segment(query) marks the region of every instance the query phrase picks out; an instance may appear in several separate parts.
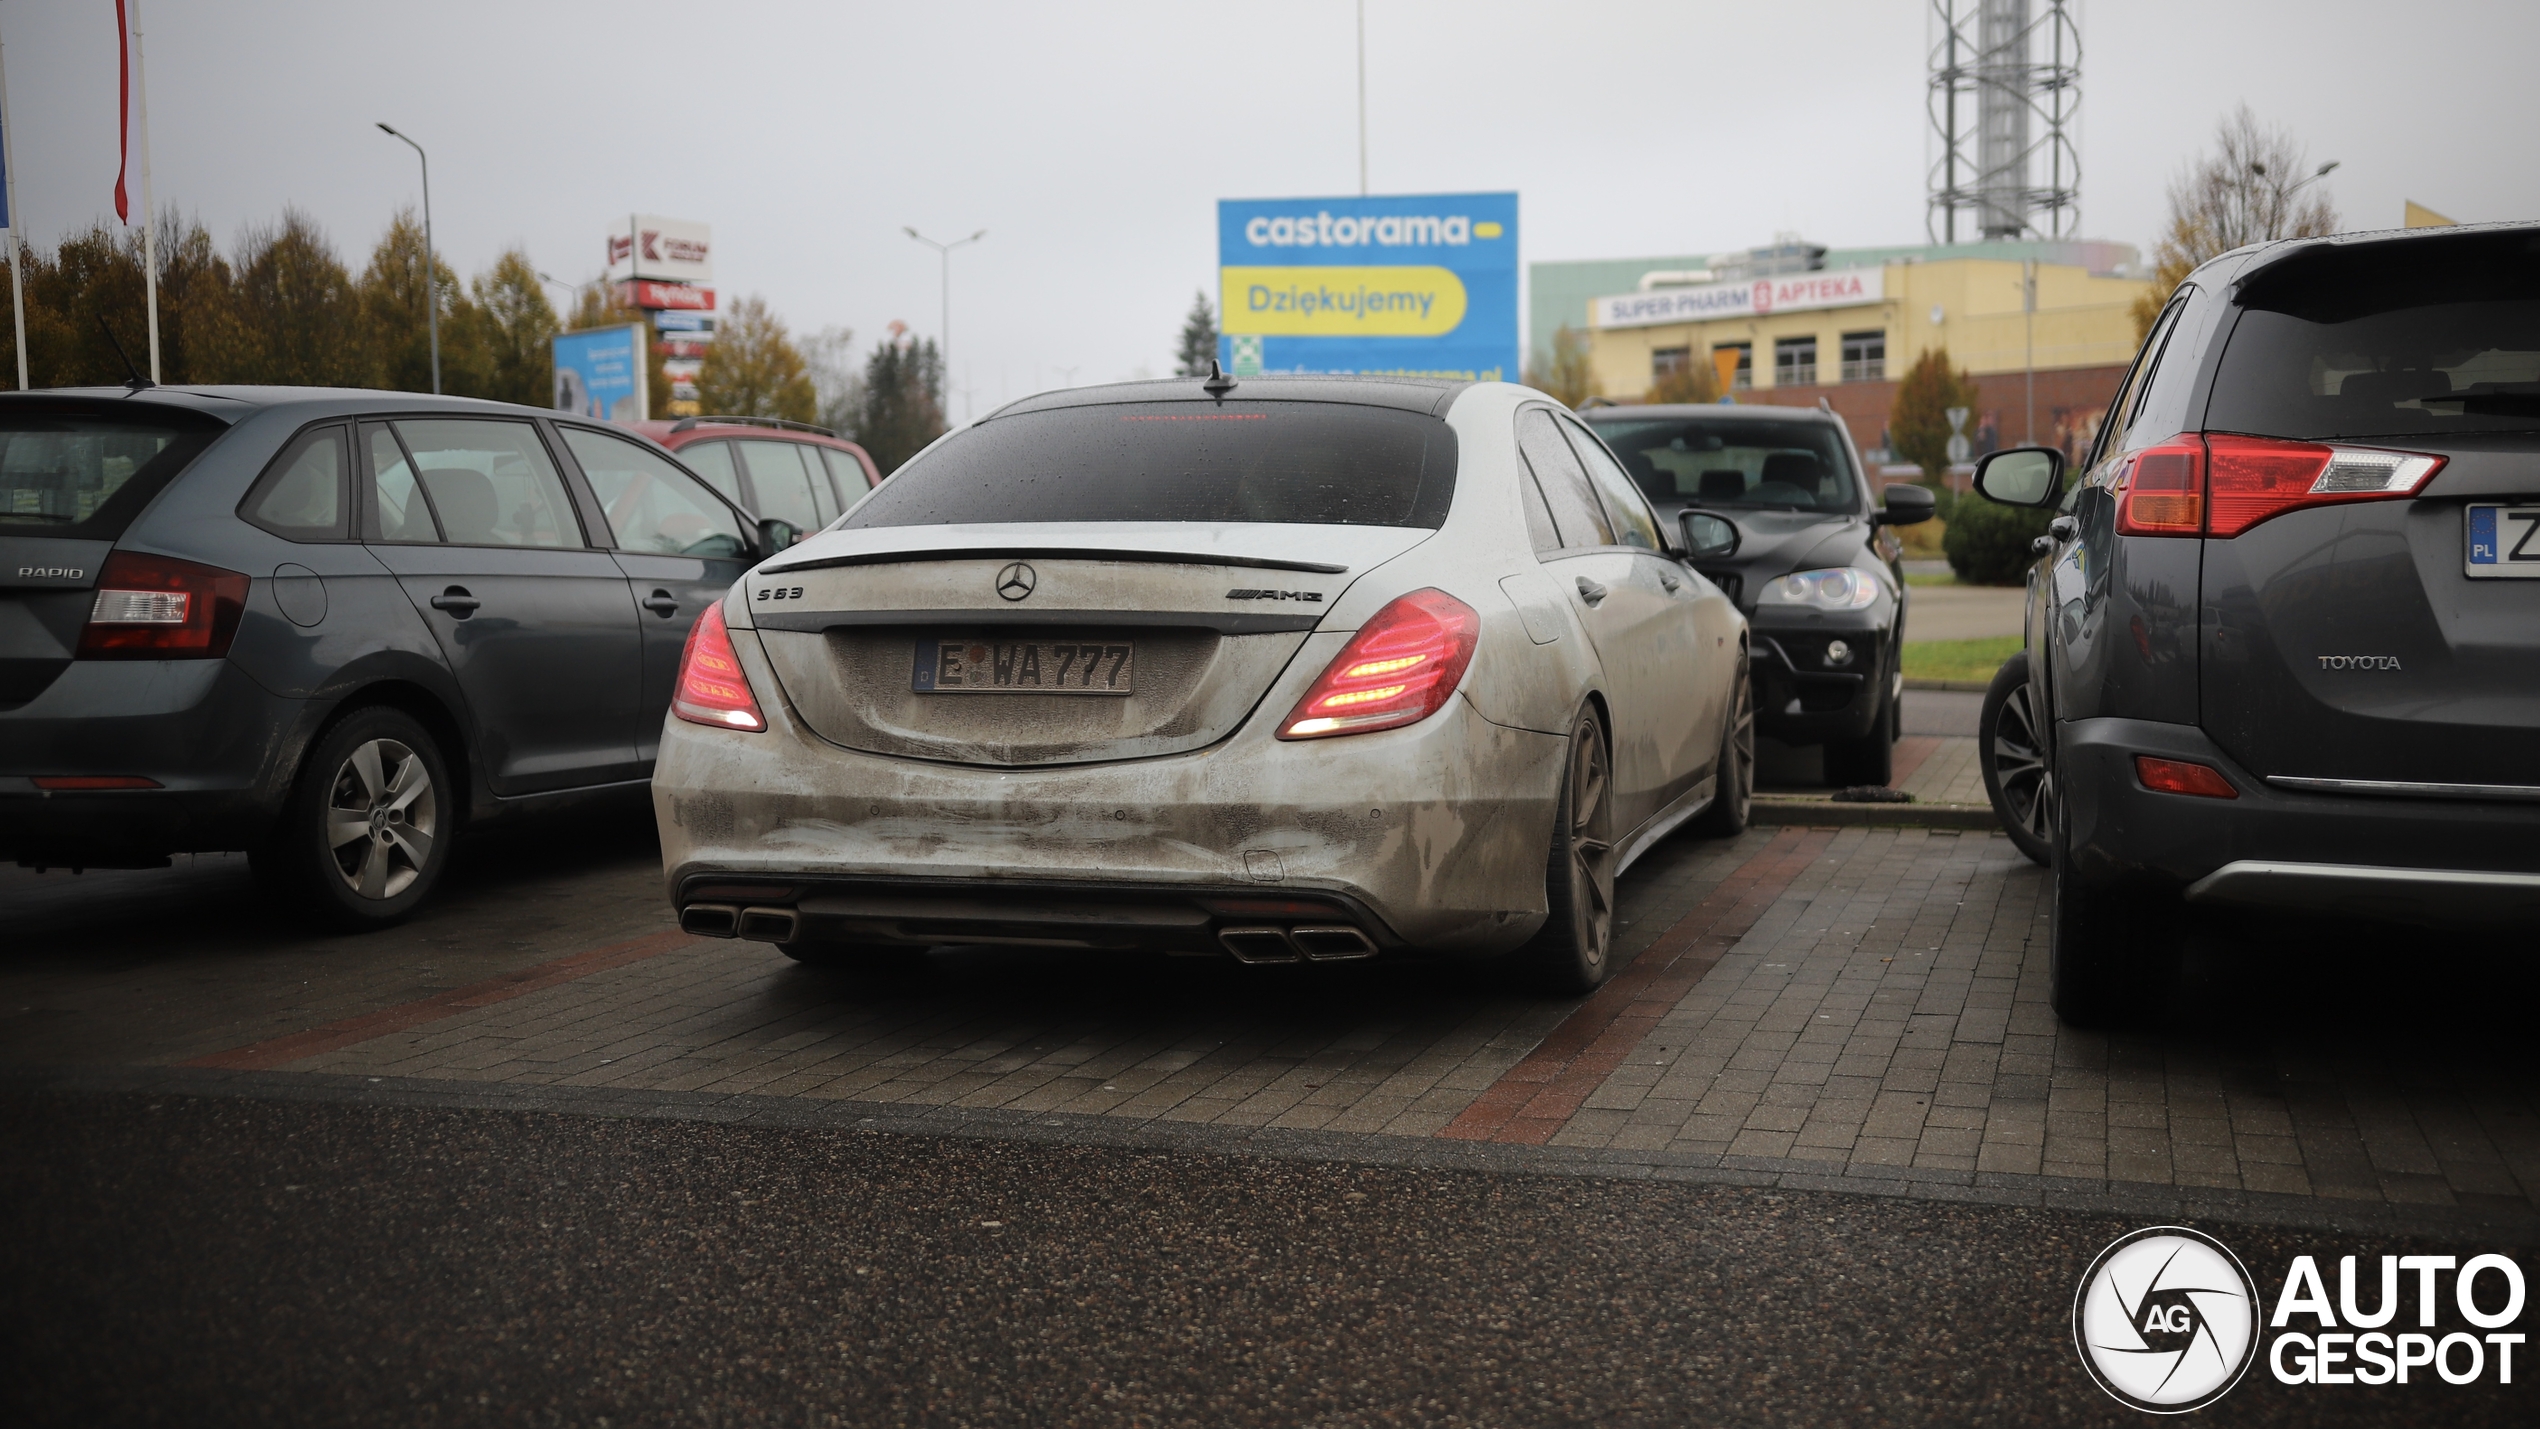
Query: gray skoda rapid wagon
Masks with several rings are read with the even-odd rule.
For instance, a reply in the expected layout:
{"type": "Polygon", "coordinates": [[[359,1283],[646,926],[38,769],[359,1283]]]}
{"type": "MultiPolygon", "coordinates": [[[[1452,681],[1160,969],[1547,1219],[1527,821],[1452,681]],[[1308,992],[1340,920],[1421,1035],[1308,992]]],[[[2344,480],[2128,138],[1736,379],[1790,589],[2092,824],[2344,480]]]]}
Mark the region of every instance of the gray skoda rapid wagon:
{"type": "Polygon", "coordinates": [[[393,922],[429,895],[464,825],[617,790],[638,794],[648,778],[689,626],[747,566],[794,537],[782,522],[760,526],[653,445],[598,425],[492,402],[325,389],[148,387],[0,395],[0,853],[37,867],[150,867],[179,852],[249,850],[259,876],[348,926],[393,922]]]}
{"type": "Polygon", "coordinates": [[[2123,1019],[2157,992],[2183,918],[2225,907],[2462,928],[2465,941],[2529,938],[2540,925],[2540,225],[2518,224],[2284,242],[2237,250],[2193,272],[2155,324],[2069,491],[2057,452],[2022,448],[1986,457],[1975,482],[1993,500],[2059,509],[2030,578],[2025,650],[2003,668],[1985,702],[1981,761],[1999,815],[2024,852],[2052,868],[2051,993],[2058,1014],[2079,1024],[2123,1019]]]}

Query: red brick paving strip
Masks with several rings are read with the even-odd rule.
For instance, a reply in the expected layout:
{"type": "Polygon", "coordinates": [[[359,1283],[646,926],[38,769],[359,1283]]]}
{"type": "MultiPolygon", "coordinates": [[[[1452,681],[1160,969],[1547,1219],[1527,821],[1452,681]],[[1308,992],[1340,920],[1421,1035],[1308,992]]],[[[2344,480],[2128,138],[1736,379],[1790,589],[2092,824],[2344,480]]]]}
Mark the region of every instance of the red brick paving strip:
{"type": "Polygon", "coordinates": [[[1894,748],[1889,787],[1901,787],[1941,745],[1941,738],[1934,736],[1907,736],[1898,740],[1894,748]]]}
{"type": "Polygon", "coordinates": [[[407,1003],[185,1062],[183,1066],[245,1070],[264,1070],[483,1007],[655,956],[699,940],[675,929],[553,960],[407,1003]]]}
{"type": "Polygon", "coordinates": [[[1558,1026],[1547,1038],[1435,1135],[1446,1138],[1540,1145],[1550,1141],[1635,1048],[1833,841],[1832,830],[1786,828],[1558,1026]]]}

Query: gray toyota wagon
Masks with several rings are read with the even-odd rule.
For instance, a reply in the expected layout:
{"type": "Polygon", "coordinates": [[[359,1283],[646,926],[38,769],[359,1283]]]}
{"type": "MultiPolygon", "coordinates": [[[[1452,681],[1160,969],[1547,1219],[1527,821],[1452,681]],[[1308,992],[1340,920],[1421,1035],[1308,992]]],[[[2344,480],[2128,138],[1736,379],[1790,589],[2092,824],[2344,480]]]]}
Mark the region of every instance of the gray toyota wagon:
{"type": "Polygon", "coordinates": [[[651,444],[603,426],[491,402],[324,389],[155,387],[0,395],[0,854],[37,867],[154,867],[179,852],[248,850],[259,877],[354,927],[397,920],[429,895],[461,827],[644,786],[690,624],[751,562],[793,538],[783,523],[758,524],[651,444]]]}

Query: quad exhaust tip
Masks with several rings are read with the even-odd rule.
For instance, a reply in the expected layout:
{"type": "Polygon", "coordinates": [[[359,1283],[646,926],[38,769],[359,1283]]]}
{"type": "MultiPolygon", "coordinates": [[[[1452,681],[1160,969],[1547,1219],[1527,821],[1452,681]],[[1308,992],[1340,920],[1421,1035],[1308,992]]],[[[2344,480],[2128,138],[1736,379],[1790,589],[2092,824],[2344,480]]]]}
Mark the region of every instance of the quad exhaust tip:
{"type": "Polygon", "coordinates": [[[679,923],[682,930],[694,935],[782,943],[795,941],[800,927],[800,918],[795,910],[776,907],[750,907],[721,903],[699,903],[685,906],[680,911],[679,923]]]}
{"type": "Polygon", "coordinates": [[[1221,930],[1218,941],[1238,960],[1250,964],[1279,964],[1306,961],[1322,962],[1361,959],[1377,955],[1378,947],[1360,928],[1344,925],[1312,925],[1286,929],[1275,927],[1234,927],[1221,930]]]}

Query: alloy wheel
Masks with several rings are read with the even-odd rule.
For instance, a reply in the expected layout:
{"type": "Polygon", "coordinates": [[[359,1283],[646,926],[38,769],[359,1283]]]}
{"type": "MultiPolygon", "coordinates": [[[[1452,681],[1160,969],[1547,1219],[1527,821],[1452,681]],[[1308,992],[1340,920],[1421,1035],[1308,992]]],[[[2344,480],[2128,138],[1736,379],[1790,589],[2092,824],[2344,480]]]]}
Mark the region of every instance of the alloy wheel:
{"type": "Polygon", "coordinates": [[[2051,838],[2055,808],[2055,788],[2035,719],[2031,687],[2024,683],[2004,699],[1990,735],[2001,798],[2023,831],[2042,845],[2051,838]]]}
{"type": "Polygon", "coordinates": [[[395,739],[375,738],[354,747],[334,775],[326,802],[324,836],[337,872],[347,887],[363,899],[386,900],[402,894],[428,867],[438,829],[437,797],[428,767],[416,751],[395,739]]]}
{"type": "Polygon", "coordinates": [[[1572,741],[1568,839],[1574,916],[1578,922],[1582,961],[1601,968],[1610,951],[1614,890],[1614,858],[1610,826],[1610,780],[1605,745],[1594,722],[1583,722],[1572,741]]]}

